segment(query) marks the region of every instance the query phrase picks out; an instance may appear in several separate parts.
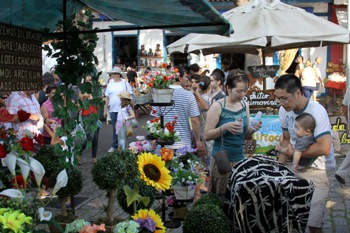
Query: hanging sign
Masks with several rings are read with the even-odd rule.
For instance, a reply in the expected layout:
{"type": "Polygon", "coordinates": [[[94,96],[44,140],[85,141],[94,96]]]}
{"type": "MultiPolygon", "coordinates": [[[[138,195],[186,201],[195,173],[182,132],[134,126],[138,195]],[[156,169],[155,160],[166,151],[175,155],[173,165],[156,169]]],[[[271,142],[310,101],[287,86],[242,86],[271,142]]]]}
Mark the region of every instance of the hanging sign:
{"type": "Polygon", "coordinates": [[[38,90],[42,89],[42,34],[41,32],[21,27],[0,23],[0,91],[15,91],[38,90]]]}
{"type": "Polygon", "coordinates": [[[256,78],[263,77],[263,78],[272,77],[272,78],[276,76],[277,71],[279,70],[279,66],[277,65],[273,65],[269,66],[249,66],[247,67],[248,71],[252,74],[252,76],[256,78]]]}
{"type": "Polygon", "coordinates": [[[258,91],[254,91],[252,92],[246,96],[245,95],[245,99],[248,103],[249,101],[249,105],[251,108],[258,107],[268,107],[266,106],[275,107],[279,107],[279,105],[277,101],[275,100],[273,95],[268,91],[262,91],[256,92],[258,91]]]}

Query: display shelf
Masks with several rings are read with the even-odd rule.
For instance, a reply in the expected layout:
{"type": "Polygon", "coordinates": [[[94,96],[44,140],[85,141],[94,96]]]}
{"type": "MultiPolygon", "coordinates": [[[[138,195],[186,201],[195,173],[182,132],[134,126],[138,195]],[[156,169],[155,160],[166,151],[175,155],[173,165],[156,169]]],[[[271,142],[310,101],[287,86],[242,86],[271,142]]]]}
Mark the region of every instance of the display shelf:
{"type": "Polygon", "coordinates": [[[165,58],[162,56],[149,56],[141,55],[140,58],[165,58]]]}
{"type": "Polygon", "coordinates": [[[171,100],[171,102],[160,103],[156,102],[156,103],[152,101],[154,100],[150,100],[148,103],[149,105],[154,106],[160,106],[158,107],[165,106],[173,106],[174,104],[174,100],[171,100]]]}

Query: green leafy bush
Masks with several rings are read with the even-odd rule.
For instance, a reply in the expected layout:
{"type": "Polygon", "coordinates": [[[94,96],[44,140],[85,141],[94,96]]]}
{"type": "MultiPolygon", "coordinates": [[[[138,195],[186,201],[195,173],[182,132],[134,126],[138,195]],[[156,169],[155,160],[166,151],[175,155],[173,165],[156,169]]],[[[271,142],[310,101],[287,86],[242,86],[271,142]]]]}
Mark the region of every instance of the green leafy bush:
{"type": "Polygon", "coordinates": [[[105,156],[97,160],[97,163],[93,166],[92,171],[93,181],[100,189],[108,191],[113,190],[117,190],[118,188],[122,188],[124,179],[125,179],[127,171],[126,169],[127,167],[123,160],[123,156],[121,156],[117,153],[110,153],[105,156]]]}
{"type": "Polygon", "coordinates": [[[199,200],[194,203],[193,207],[195,207],[199,205],[208,204],[212,204],[218,206],[222,209],[223,209],[223,206],[221,201],[220,200],[215,194],[209,193],[210,194],[203,195],[199,200]]]}
{"type": "Polygon", "coordinates": [[[201,204],[193,207],[184,220],[183,225],[183,233],[197,233],[199,232],[204,233],[230,233],[230,223],[227,217],[219,206],[212,204],[201,204]]]}

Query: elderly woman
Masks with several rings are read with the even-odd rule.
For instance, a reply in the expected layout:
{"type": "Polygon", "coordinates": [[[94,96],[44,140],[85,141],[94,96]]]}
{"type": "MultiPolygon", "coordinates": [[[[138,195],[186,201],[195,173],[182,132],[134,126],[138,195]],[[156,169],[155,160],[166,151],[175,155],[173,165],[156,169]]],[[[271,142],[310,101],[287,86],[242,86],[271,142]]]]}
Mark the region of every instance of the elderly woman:
{"type": "Polygon", "coordinates": [[[223,149],[228,152],[228,159],[231,166],[244,159],[244,138],[249,137],[262,126],[260,122],[255,128],[250,128],[250,112],[248,103],[244,99],[248,88],[249,80],[248,75],[234,71],[229,73],[225,87],[226,95],[224,98],[220,99],[212,104],[207,114],[207,119],[206,123],[204,136],[206,141],[210,140],[214,140],[211,163],[210,164],[210,176],[208,192],[216,194],[222,201],[225,195],[226,187],[230,174],[231,173],[221,174],[219,173],[216,162],[213,158],[215,154],[223,149]]]}

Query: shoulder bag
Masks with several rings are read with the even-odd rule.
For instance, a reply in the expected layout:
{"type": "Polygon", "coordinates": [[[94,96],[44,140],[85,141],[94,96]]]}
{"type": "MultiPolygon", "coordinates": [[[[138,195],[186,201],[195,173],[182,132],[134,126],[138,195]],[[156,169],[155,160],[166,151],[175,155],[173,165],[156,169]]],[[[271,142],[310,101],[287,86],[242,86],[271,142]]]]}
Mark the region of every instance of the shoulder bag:
{"type": "Polygon", "coordinates": [[[231,172],[232,168],[228,157],[228,153],[225,149],[224,151],[223,137],[221,129],[221,127],[220,126],[221,142],[221,150],[214,154],[214,159],[218,170],[220,174],[225,174],[231,172]]]}

